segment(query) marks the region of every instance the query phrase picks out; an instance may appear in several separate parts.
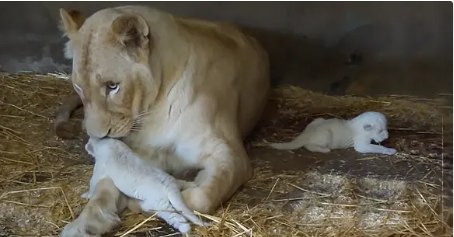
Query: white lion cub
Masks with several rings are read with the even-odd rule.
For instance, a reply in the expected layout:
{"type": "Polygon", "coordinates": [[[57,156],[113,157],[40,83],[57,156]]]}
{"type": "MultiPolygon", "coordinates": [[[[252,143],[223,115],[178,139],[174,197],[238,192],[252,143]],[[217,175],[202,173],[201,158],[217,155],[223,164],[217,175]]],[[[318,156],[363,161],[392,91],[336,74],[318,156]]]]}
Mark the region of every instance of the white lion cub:
{"type": "Polygon", "coordinates": [[[358,153],[374,153],[392,155],[396,153],[395,149],[389,148],[379,145],[369,144],[373,140],[378,143],[382,142],[388,138],[387,121],[384,115],[378,112],[366,112],[350,120],[345,120],[334,118],[328,119],[318,118],[311,122],[300,135],[290,142],[286,143],[269,143],[270,146],[276,149],[294,150],[304,146],[308,151],[316,152],[327,153],[334,149],[343,149],[353,147],[358,153]]]}
{"type": "Polygon", "coordinates": [[[157,212],[156,215],[183,233],[189,232],[191,228],[186,219],[200,226],[207,225],[195,215],[185,204],[181,194],[181,190],[196,185],[182,180],[177,180],[162,170],[142,160],[132,152],[130,148],[120,140],[109,138],[98,139],[90,138],[85,147],[86,151],[95,158],[95,164],[90,182],[90,187],[88,192],[82,194],[82,197],[90,199],[99,180],[109,176],[117,188],[127,196],[140,200],[139,204],[143,212],[157,212]]]}

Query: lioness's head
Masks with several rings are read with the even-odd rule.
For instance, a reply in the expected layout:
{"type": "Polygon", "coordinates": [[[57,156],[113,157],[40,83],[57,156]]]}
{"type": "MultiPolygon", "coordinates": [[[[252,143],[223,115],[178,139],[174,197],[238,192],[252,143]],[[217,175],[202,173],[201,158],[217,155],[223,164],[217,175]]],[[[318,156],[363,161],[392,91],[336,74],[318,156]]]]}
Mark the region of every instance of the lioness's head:
{"type": "Polygon", "coordinates": [[[85,19],[79,11],[67,11],[60,9],[62,28],[69,39],[66,50],[72,51],[73,63],[72,82],[75,90],[81,98],[84,104],[85,116],[84,124],[88,134],[92,137],[124,137],[132,131],[141,113],[145,112],[149,105],[143,101],[152,101],[151,97],[156,96],[159,83],[154,80],[149,67],[150,44],[148,23],[142,16],[113,9],[102,10],[85,19]]]}

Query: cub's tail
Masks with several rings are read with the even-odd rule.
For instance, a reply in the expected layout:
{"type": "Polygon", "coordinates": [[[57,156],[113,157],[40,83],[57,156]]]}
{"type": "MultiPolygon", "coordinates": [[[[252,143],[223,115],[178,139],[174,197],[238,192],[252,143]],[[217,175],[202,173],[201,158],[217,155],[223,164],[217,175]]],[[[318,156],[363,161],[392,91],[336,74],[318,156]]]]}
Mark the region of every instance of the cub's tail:
{"type": "Polygon", "coordinates": [[[298,149],[306,145],[307,141],[306,136],[303,135],[305,134],[301,134],[293,140],[289,142],[285,143],[269,143],[268,146],[274,148],[274,149],[285,150],[293,150],[298,149]]]}

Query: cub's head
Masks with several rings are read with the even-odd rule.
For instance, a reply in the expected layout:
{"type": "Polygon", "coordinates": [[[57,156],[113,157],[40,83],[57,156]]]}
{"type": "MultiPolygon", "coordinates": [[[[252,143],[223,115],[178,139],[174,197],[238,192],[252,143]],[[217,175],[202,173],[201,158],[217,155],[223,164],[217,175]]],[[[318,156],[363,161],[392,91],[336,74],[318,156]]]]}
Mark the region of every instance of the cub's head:
{"type": "Polygon", "coordinates": [[[388,138],[387,124],[387,120],[385,116],[378,112],[366,112],[353,119],[355,125],[359,127],[358,130],[362,133],[367,137],[373,140],[378,143],[382,142],[388,138]]]}
{"type": "Polygon", "coordinates": [[[118,147],[122,147],[122,143],[118,140],[111,138],[105,138],[99,139],[101,138],[90,137],[85,146],[85,149],[89,155],[90,155],[96,159],[104,159],[109,157],[113,154],[117,153],[118,147]]]}
{"type": "Polygon", "coordinates": [[[81,98],[84,104],[85,116],[84,124],[89,136],[98,138],[107,137],[117,138],[127,136],[135,127],[139,121],[141,114],[146,111],[156,96],[160,83],[154,80],[149,66],[150,44],[149,27],[146,21],[142,16],[113,9],[102,10],[85,19],[79,11],[67,11],[60,9],[63,30],[69,41],[66,47],[67,55],[73,57],[73,65],[72,80],[74,88],[81,98]]]}

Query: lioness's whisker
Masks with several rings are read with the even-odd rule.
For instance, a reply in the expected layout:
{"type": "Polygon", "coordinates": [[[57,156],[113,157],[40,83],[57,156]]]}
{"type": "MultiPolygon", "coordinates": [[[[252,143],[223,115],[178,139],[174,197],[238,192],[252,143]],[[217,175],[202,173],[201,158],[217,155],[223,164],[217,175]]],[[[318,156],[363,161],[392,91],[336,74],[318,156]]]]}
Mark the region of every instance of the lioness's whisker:
{"type": "Polygon", "coordinates": [[[135,119],[132,121],[136,122],[140,122],[144,121],[144,118],[137,118],[139,119],[135,119]]]}
{"type": "Polygon", "coordinates": [[[142,126],[142,122],[133,122],[132,124],[133,128],[135,126],[142,126]]]}
{"type": "Polygon", "coordinates": [[[153,111],[146,111],[148,112],[144,112],[139,114],[134,117],[134,118],[138,118],[148,114],[152,112],[153,111]]]}

